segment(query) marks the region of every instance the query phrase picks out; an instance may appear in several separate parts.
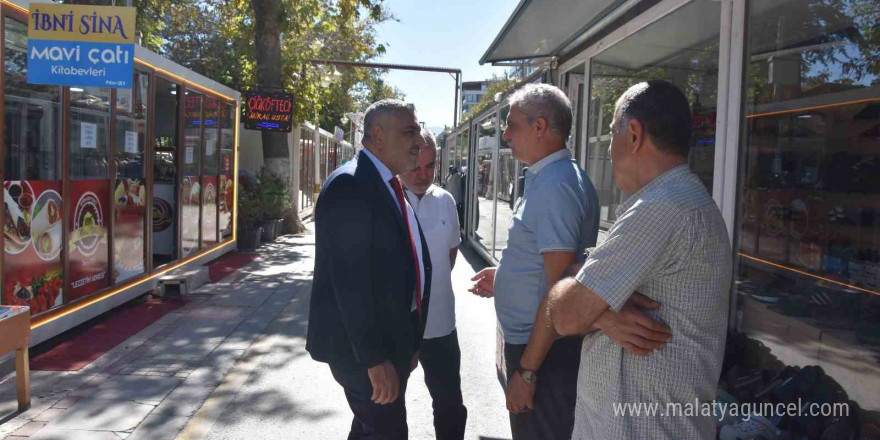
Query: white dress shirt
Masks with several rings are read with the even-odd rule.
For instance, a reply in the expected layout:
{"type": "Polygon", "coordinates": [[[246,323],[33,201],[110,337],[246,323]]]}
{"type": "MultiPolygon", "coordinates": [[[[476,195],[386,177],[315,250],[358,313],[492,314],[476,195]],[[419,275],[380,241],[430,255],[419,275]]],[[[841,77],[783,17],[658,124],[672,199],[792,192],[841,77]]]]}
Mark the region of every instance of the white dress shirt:
{"type": "Polygon", "coordinates": [[[454,199],[450,193],[439,187],[431,185],[421,199],[409,190],[405,191],[408,200],[420,221],[432,260],[431,296],[424,338],[429,339],[448,335],[455,330],[455,303],[451,280],[452,267],[449,258],[449,250],[455,248],[461,243],[456,206],[454,199]]]}
{"type": "MultiPolygon", "coordinates": [[[[421,235],[418,227],[417,218],[411,206],[407,203],[406,210],[409,224],[411,229],[411,233],[417,253],[420,275],[420,279],[422,282],[421,292],[424,297],[425,288],[426,284],[423,255],[423,251],[421,243],[421,235]]],[[[369,158],[377,169],[391,196],[398,208],[401,208],[396,194],[391,185],[390,181],[394,176],[389,168],[386,166],[367,149],[363,148],[361,151],[369,158]]],[[[416,310],[415,295],[413,295],[412,310],[416,310]]],[[[433,302],[433,289],[432,291],[432,304],[433,302]]]]}

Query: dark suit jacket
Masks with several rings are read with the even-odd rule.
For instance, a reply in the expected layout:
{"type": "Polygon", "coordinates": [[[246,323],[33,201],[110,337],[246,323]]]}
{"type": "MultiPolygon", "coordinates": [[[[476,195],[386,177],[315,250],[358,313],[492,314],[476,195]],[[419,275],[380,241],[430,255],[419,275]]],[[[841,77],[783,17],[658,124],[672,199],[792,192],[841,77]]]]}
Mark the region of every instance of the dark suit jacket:
{"type": "MultiPolygon", "coordinates": [[[[357,161],[352,161],[330,174],[315,205],[316,256],[309,317],[307,348],[313,359],[363,375],[368,368],[389,360],[396,365],[407,365],[420,344],[425,328],[424,319],[419,323],[411,309],[416,283],[414,262],[407,229],[399,209],[371,160],[361,151],[357,161]]],[[[421,316],[427,318],[430,295],[431,266],[427,243],[421,233],[425,276],[421,316]]]]}

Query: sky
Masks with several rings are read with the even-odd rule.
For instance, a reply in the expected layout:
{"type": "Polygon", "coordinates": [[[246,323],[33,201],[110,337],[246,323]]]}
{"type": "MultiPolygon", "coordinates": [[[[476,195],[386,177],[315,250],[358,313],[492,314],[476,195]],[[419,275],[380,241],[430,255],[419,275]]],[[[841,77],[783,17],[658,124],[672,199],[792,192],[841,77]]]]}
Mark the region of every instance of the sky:
{"type": "MultiPolygon", "coordinates": [[[[398,20],[386,22],[378,27],[378,41],[386,44],[387,53],[375,61],[387,63],[457,68],[462,70],[463,81],[477,81],[491,78],[493,74],[502,75],[507,68],[479,64],[479,59],[485,52],[517,5],[519,0],[386,0],[385,5],[398,20]]],[[[388,84],[400,88],[406,95],[406,101],[415,104],[419,119],[429,127],[442,129],[444,125],[452,126],[455,85],[454,78],[447,73],[390,71],[385,77],[388,84]]]]}

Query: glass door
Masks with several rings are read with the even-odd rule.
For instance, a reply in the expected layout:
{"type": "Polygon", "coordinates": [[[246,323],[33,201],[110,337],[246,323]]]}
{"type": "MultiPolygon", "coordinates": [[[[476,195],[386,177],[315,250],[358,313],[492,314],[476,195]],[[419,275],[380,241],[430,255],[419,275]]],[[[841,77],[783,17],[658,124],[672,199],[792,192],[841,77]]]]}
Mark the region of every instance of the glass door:
{"type": "Polygon", "coordinates": [[[175,260],[178,254],[177,232],[178,204],[178,186],[177,182],[178,166],[178,125],[180,86],[160,77],[156,77],[156,83],[154,91],[155,101],[154,121],[155,139],[153,149],[153,184],[151,218],[153,242],[152,251],[153,267],[158,267],[175,260]]]}

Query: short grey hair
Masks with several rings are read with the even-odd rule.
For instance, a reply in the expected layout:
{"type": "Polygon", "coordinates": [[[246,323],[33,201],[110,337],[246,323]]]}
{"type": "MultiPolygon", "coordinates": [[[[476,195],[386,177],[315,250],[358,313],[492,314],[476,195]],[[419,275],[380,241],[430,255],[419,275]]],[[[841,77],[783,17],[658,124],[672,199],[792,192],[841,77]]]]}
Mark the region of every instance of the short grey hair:
{"type": "Polygon", "coordinates": [[[436,138],[433,132],[426,128],[422,128],[421,135],[425,140],[429,147],[433,148],[437,156],[441,155],[440,154],[440,149],[437,145],[436,138]]]}
{"type": "Polygon", "coordinates": [[[374,127],[383,116],[394,114],[407,113],[415,113],[415,108],[413,104],[395,99],[384,99],[371,104],[367,109],[364,118],[364,132],[362,142],[371,140],[371,132],[374,127]]]}
{"type": "Polygon", "coordinates": [[[525,114],[530,125],[540,117],[544,118],[547,122],[550,130],[557,134],[564,143],[568,140],[571,130],[573,117],[571,103],[567,96],[557,87],[547,84],[527,84],[509,97],[508,101],[511,106],[517,105],[520,111],[525,114]]]}

